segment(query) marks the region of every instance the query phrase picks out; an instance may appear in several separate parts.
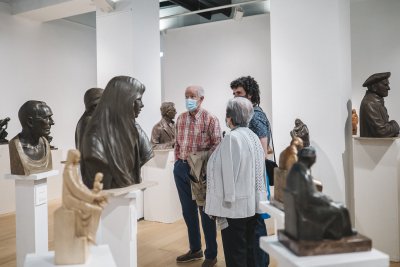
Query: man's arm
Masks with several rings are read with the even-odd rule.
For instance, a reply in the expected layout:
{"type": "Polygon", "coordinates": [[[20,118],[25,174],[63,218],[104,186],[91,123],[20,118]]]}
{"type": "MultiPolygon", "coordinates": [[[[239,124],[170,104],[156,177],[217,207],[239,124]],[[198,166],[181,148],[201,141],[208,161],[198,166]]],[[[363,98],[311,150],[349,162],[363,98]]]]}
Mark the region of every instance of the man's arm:
{"type": "Polygon", "coordinates": [[[221,141],[221,131],[219,121],[217,117],[212,117],[210,121],[209,131],[210,137],[210,146],[211,144],[210,152],[214,151],[218,145],[221,141]]]}

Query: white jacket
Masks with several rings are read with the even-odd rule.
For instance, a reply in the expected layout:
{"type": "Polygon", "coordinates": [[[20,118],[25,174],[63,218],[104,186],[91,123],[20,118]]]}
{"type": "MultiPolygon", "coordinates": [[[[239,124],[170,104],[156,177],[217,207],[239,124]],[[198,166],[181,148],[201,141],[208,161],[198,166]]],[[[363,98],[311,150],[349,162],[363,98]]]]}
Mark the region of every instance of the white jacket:
{"type": "Polygon", "coordinates": [[[230,218],[244,218],[252,216],[256,213],[262,213],[258,206],[260,201],[267,200],[267,195],[265,181],[265,159],[264,152],[259,139],[251,130],[246,127],[238,127],[227,134],[219,145],[209,158],[207,166],[207,188],[205,210],[207,214],[214,216],[230,218]]]}

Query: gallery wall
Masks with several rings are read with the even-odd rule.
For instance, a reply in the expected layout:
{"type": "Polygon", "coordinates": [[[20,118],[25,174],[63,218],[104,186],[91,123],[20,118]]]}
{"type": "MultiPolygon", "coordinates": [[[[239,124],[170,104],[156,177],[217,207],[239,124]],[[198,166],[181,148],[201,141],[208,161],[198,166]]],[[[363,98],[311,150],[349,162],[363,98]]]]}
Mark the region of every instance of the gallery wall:
{"type": "Polygon", "coordinates": [[[240,21],[229,20],[168,30],[162,34],[162,49],[163,53],[162,62],[163,100],[175,102],[178,113],[185,111],[184,100],[184,93],[186,86],[195,84],[203,86],[205,90],[205,99],[202,106],[218,117],[223,131],[228,129],[225,124],[225,109],[228,100],[233,97],[229,82],[243,75],[251,75],[258,81],[261,93],[261,106],[271,119],[271,85],[269,23],[269,15],[258,15],[244,18],[240,21]]]}
{"type": "Polygon", "coordinates": [[[400,98],[400,33],[400,1],[396,0],[351,0],[351,23],[352,61],[352,70],[353,106],[359,114],[359,107],[366,90],[362,85],[369,76],[374,73],[390,71],[392,74],[389,81],[392,89],[385,101],[390,119],[396,119],[400,124],[400,106],[398,101],[400,98]]]}
{"type": "MultiPolygon", "coordinates": [[[[51,107],[54,114],[55,124],[52,128],[53,144],[66,154],[67,149],[74,148],[74,134],[76,124],[84,110],[83,95],[87,89],[96,85],[96,33],[94,28],[63,20],[41,23],[11,15],[10,9],[8,4],[0,2],[0,43],[1,59],[0,63],[1,89],[0,119],[7,117],[11,118],[7,130],[9,139],[13,138],[21,129],[17,113],[21,105],[28,100],[43,100],[51,107]]],[[[3,173],[0,173],[0,214],[14,209],[14,195],[13,182],[2,180],[3,173]]]]}

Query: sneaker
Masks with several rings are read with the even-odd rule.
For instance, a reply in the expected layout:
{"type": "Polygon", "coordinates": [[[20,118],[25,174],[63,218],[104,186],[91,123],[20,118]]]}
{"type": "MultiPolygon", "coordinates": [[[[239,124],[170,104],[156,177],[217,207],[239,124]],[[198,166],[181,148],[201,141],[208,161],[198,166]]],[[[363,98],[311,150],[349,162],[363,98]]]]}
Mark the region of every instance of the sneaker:
{"type": "Polygon", "coordinates": [[[203,263],[202,262],[202,267],[213,267],[217,262],[217,258],[213,259],[205,259],[203,263]]]}
{"type": "MultiPolygon", "coordinates": [[[[193,261],[202,259],[203,257],[203,252],[200,248],[200,250],[196,252],[193,252],[190,250],[186,253],[182,255],[177,257],[176,260],[177,263],[181,263],[193,261]]],[[[212,266],[211,264],[210,266],[212,266]]]]}

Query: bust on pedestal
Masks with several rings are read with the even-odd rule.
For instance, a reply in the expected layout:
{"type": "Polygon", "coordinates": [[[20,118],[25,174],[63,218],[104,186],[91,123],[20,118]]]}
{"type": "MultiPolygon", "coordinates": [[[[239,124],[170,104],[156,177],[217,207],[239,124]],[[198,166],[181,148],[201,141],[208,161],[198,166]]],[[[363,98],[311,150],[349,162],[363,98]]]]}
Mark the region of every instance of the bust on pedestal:
{"type": "Polygon", "coordinates": [[[6,131],[8,124],[8,123],[10,120],[10,119],[8,116],[7,118],[0,120],[0,144],[7,144],[8,142],[8,140],[6,138],[8,134],[6,131]]]}
{"type": "Polygon", "coordinates": [[[157,124],[155,124],[152,130],[151,141],[154,150],[170,149],[174,147],[175,139],[175,124],[173,120],[177,112],[175,108],[174,103],[170,102],[163,102],[160,108],[161,112],[162,118],[157,124]]]}
{"type": "Polygon", "coordinates": [[[18,112],[18,116],[23,130],[9,142],[10,163],[11,173],[18,175],[28,175],[48,171],[52,169],[52,162],[50,146],[45,136],[49,135],[51,127],[54,123],[52,116],[53,114],[49,106],[44,102],[31,100],[23,104],[18,112]]]}

